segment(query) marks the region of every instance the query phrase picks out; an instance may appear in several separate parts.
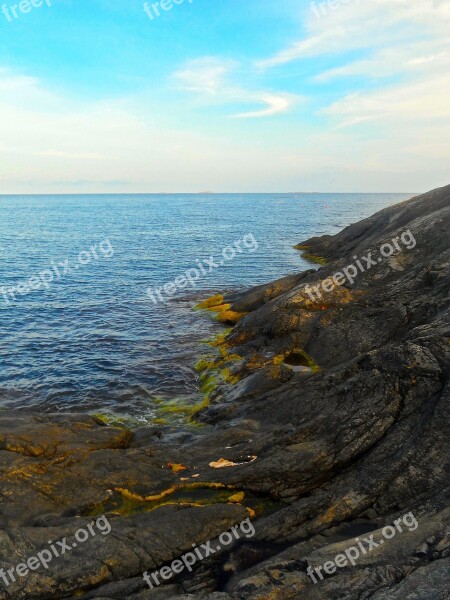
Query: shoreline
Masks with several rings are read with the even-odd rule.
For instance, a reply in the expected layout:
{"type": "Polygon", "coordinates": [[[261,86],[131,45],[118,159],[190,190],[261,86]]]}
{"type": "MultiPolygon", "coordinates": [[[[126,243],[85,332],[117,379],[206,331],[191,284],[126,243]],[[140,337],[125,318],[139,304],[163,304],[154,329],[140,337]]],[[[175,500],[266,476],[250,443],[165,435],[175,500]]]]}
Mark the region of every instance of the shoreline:
{"type": "MultiPolygon", "coordinates": [[[[199,308],[214,313],[231,329],[212,342],[213,353],[196,363],[208,401],[188,416],[207,426],[201,435],[181,429],[146,426],[133,431],[112,427],[84,415],[44,415],[4,412],[0,421],[2,527],[5,531],[0,558],[9,565],[14,554],[29,555],[52,539],[59,539],[100,513],[107,515],[112,531],[104,541],[94,537],[68,561],[56,558],[49,570],[10,586],[17,600],[57,600],[70,597],[86,600],[165,599],[256,600],[270,598],[338,599],[350,589],[356,598],[368,593],[376,600],[400,600],[422,584],[437,598],[446,589],[445,573],[449,563],[445,526],[449,517],[446,477],[448,465],[448,366],[450,359],[448,319],[450,190],[448,186],[388,208],[336,234],[303,241],[299,244],[328,263],[242,292],[222,294],[201,302],[199,308]],[[200,568],[174,578],[154,591],[147,588],[141,573],[157,571],[197,545],[215,538],[249,517],[256,533],[205,559],[200,568]],[[313,583],[306,570],[315,569],[347,550],[357,536],[377,534],[409,511],[414,514],[419,527],[395,536],[375,551],[313,583]],[[407,229],[414,233],[415,247],[403,246],[393,255],[313,301],[305,289],[344,270],[354,256],[362,256],[401,235],[407,229]]],[[[0,588],[0,600],[9,597],[0,588]]]]}

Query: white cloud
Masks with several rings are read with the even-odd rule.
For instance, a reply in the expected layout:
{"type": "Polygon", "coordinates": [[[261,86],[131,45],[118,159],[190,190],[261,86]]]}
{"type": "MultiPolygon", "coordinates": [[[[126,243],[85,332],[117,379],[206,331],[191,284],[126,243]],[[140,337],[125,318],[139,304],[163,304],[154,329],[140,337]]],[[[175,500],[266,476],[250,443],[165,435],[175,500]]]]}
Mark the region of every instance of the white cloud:
{"type": "Polygon", "coordinates": [[[314,78],[318,81],[327,81],[336,77],[353,76],[365,76],[371,78],[378,78],[389,77],[401,74],[412,76],[417,75],[430,75],[436,72],[445,72],[450,66],[450,41],[437,39],[432,41],[411,43],[393,47],[383,48],[375,52],[368,58],[359,60],[321,73],[314,78]]]}
{"type": "Polygon", "coordinates": [[[348,95],[329,106],[323,112],[332,117],[339,117],[342,125],[347,126],[364,121],[381,120],[386,124],[393,120],[397,126],[403,122],[410,121],[416,129],[428,125],[430,121],[450,118],[450,73],[409,84],[396,85],[386,89],[348,95]]]}
{"type": "Polygon", "coordinates": [[[348,31],[342,27],[336,27],[296,42],[286,49],[281,51],[271,58],[259,61],[255,64],[259,68],[269,68],[285,64],[306,57],[329,52],[339,48],[347,41],[347,37],[348,31]]]}
{"type": "Polygon", "coordinates": [[[298,98],[288,94],[246,89],[234,84],[232,79],[237,69],[236,63],[211,57],[205,57],[189,61],[180,69],[175,72],[172,77],[176,82],[179,89],[185,91],[197,94],[203,103],[226,104],[232,105],[241,104],[264,104],[265,108],[257,110],[247,111],[231,115],[234,118],[248,118],[246,119],[269,117],[288,110],[298,98]]]}
{"type": "Polygon", "coordinates": [[[291,106],[291,102],[286,96],[278,96],[265,94],[261,94],[260,101],[268,106],[260,110],[241,113],[232,116],[235,118],[257,118],[275,115],[275,114],[286,111],[291,106]]]}
{"type": "Polygon", "coordinates": [[[355,49],[385,47],[390,45],[400,47],[404,43],[438,38],[443,41],[447,39],[450,26],[450,3],[446,0],[355,0],[344,2],[338,0],[335,10],[327,6],[327,13],[318,19],[310,8],[307,17],[307,35],[271,57],[258,62],[257,66],[264,68],[274,67],[308,57],[343,52],[355,49]]]}

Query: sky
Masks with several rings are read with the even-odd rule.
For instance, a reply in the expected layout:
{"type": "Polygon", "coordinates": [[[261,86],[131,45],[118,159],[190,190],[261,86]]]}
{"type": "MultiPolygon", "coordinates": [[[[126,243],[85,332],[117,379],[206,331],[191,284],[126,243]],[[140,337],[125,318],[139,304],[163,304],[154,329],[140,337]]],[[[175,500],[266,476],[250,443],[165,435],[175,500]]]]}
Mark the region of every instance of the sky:
{"type": "Polygon", "coordinates": [[[450,183],[450,2],[446,0],[306,0],[163,0],[153,7],[138,0],[35,0],[20,4],[7,0],[0,10],[0,194],[43,193],[149,193],[172,192],[421,192],[450,183]]]}

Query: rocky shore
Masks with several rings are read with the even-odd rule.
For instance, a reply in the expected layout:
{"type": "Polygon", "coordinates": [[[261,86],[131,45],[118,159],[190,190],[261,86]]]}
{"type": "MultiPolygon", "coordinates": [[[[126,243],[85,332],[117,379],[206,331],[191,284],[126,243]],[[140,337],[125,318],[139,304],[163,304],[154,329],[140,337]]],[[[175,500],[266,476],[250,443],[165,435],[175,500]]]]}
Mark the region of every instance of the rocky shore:
{"type": "Polygon", "coordinates": [[[0,422],[0,567],[6,571],[48,546],[49,540],[62,540],[104,513],[112,526],[109,535],[98,535],[52,561],[48,568],[34,571],[7,586],[0,581],[0,600],[55,600],[65,598],[105,600],[187,600],[204,597],[210,600],[426,600],[450,599],[449,495],[450,241],[450,185],[384,210],[334,235],[298,241],[300,250],[323,265],[240,294],[225,293],[202,304],[205,311],[211,311],[233,329],[211,343],[198,366],[206,401],[191,410],[180,408],[195,427],[155,426],[132,430],[108,426],[96,417],[2,412],[0,422]],[[238,540],[153,590],[143,581],[142,572],[158,570],[209,539],[215,549],[217,537],[250,516],[255,535],[238,540]],[[355,545],[355,538],[376,540],[376,547],[331,573],[319,569],[355,545]],[[403,528],[388,539],[383,530],[411,512],[418,527],[403,528]],[[332,278],[351,265],[357,270],[351,281],[332,278]],[[389,257],[386,243],[395,249],[389,257]]]}

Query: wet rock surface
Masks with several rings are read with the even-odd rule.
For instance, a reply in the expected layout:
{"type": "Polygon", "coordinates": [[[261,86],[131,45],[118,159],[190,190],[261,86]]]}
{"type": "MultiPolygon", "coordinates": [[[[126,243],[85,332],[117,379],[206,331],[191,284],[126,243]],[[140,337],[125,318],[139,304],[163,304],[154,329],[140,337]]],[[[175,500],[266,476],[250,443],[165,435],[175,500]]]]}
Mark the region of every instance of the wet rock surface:
{"type": "Polygon", "coordinates": [[[6,587],[0,580],[0,599],[35,600],[80,599],[185,600],[203,597],[212,600],[338,599],[343,600],[441,600],[449,597],[450,570],[449,525],[449,387],[450,185],[385,210],[332,236],[303,241],[309,253],[327,258],[328,264],[237,295],[224,296],[232,311],[244,315],[220,343],[220,368],[226,367],[233,378],[220,384],[194,418],[205,427],[187,431],[166,427],[146,427],[134,432],[104,425],[95,418],[66,415],[49,416],[3,412],[0,421],[0,567],[6,571],[47,547],[49,540],[73,539],[74,533],[105,513],[112,528],[108,535],[98,532],[84,543],[6,587]],[[255,535],[244,535],[184,572],[150,590],[141,573],[155,571],[209,540],[216,549],[219,535],[251,516],[255,535]],[[375,265],[328,292],[307,293],[369,252],[378,258],[375,265]],[[319,569],[358,543],[371,538],[377,545],[331,573],[319,569]],[[294,372],[284,360],[293,354],[305,356],[305,371],[294,372]],[[380,246],[400,237],[394,254],[378,262],[380,246]],[[382,532],[397,521],[403,529],[388,539],[382,532]],[[416,245],[400,243],[406,229],[412,234],[416,245]],[[400,519],[411,512],[416,521],[408,526],[400,519]]]}

